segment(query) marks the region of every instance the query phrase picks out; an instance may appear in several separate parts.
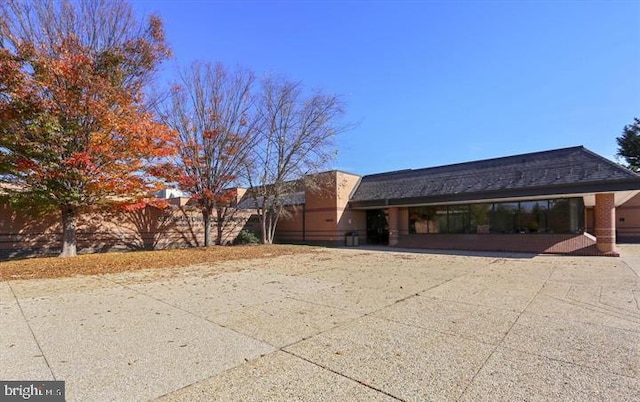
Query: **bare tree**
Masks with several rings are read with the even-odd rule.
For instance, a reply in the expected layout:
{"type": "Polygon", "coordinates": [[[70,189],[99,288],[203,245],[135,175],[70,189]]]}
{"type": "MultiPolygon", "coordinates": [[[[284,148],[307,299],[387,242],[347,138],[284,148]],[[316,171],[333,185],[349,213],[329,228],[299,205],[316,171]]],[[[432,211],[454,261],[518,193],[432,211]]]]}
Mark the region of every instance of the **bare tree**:
{"type": "Polygon", "coordinates": [[[0,5],[0,15],[3,28],[0,32],[0,44],[4,47],[14,49],[21,46],[28,45],[45,51],[54,57],[58,53],[61,40],[73,37],[84,48],[88,56],[99,59],[104,66],[117,64],[120,71],[121,84],[142,86],[148,84],[156,73],[156,59],[164,59],[171,53],[165,41],[162,22],[158,16],[151,16],[146,24],[136,17],[128,0],[1,0],[0,5]],[[140,68],[151,64],[154,68],[140,68]]]}
{"type": "Polygon", "coordinates": [[[167,101],[161,108],[160,114],[164,122],[179,133],[179,157],[166,170],[182,190],[188,191],[196,202],[202,213],[204,226],[204,246],[211,245],[211,228],[213,213],[216,212],[217,228],[216,245],[221,243],[226,220],[230,218],[230,206],[235,198],[235,193],[231,187],[237,182],[253,140],[253,132],[251,123],[253,102],[252,91],[254,76],[251,71],[239,68],[230,72],[223,65],[197,62],[188,69],[181,72],[179,82],[174,85],[167,101]]]}
{"type": "Polygon", "coordinates": [[[292,197],[306,188],[318,188],[321,176],[312,174],[322,171],[334,157],[336,153],[333,142],[335,136],[345,130],[346,126],[341,124],[340,119],[344,112],[342,99],[335,95],[328,95],[319,91],[306,95],[300,83],[271,78],[264,81],[258,103],[256,129],[258,137],[246,168],[249,193],[253,200],[261,225],[261,242],[268,244],[273,242],[277,225],[280,218],[288,214],[286,207],[292,197]]]}

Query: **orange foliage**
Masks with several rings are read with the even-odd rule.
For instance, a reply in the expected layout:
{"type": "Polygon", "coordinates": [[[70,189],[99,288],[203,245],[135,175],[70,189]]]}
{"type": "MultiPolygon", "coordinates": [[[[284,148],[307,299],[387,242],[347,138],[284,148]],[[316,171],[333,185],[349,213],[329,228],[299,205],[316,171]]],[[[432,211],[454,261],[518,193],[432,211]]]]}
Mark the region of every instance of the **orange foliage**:
{"type": "MultiPolygon", "coordinates": [[[[139,206],[138,196],[157,187],[147,172],[164,158],[175,154],[176,133],[163,124],[157,122],[144,106],[143,83],[134,79],[126,80],[128,66],[127,56],[141,60],[140,71],[152,70],[166,52],[162,42],[136,48],[110,49],[112,62],[104,62],[108,54],[92,52],[71,36],[61,39],[53,51],[28,44],[17,47],[15,52],[0,48],[0,87],[3,95],[0,99],[0,146],[6,150],[0,157],[0,166],[5,167],[14,183],[49,195],[50,199],[37,198],[40,202],[80,206],[103,202],[111,197],[132,197],[131,209],[139,206]],[[127,54],[126,51],[147,52],[146,54],[127,54]]],[[[157,38],[161,37],[161,26],[157,20],[152,27],[157,38]]]]}

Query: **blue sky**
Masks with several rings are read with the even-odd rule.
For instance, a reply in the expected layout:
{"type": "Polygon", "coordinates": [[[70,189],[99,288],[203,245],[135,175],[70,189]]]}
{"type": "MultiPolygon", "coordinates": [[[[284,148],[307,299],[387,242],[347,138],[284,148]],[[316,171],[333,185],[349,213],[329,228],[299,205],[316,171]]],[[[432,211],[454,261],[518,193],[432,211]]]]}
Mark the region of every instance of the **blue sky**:
{"type": "Polygon", "coordinates": [[[175,66],[186,66],[196,59],[252,68],[258,75],[274,73],[304,82],[304,86],[342,95],[347,103],[346,120],[357,123],[356,128],[337,138],[338,156],[332,167],[360,174],[433,166],[578,145],[582,145],[611,159],[616,155],[616,141],[624,126],[640,115],[640,1],[203,1],[132,1],[139,13],[155,12],[163,18],[175,58],[165,66],[164,77],[170,77],[175,66]]]}

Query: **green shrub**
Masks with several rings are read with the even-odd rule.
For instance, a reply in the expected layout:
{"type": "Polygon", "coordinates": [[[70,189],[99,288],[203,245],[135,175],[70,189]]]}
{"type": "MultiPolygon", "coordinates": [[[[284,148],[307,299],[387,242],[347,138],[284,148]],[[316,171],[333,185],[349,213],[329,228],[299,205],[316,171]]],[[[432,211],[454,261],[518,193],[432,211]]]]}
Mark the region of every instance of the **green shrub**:
{"type": "Polygon", "coordinates": [[[247,230],[242,229],[239,233],[234,243],[237,244],[257,244],[260,242],[259,238],[255,233],[248,230],[247,230]]]}

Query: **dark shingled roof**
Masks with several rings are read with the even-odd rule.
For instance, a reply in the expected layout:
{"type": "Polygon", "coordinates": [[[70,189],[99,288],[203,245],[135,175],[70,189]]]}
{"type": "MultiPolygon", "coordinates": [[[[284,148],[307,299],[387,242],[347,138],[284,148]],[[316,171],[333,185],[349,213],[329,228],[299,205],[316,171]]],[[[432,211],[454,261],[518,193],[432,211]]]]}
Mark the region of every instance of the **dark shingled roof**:
{"type": "Polygon", "coordinates": [[[574,147],[505,157],[436,167],[412,170],[412,169],[364,176],[351,199],[351,206],[356,208],[377,207],[388,205],[407,205],[425,203],[454,202],[515,197],[527,197],[545,195],[613,191],[640,190],[640,175],[622,167],[607,159],[588,150],[582,146],[574,147]]]}
{"type": "MultiPolygon", "coordinates": [[[[287,195],[283,197],[283,202],[285,206],[292,206],[305,204],[305,192],[295,192],[287,195]]],[[[241,199],[237,206],[238,209],[255,209],[255,200],[247,193],[241,199]]],[[[262,197],[258,197],[258,202],[262,204],[262,197]]]]}

